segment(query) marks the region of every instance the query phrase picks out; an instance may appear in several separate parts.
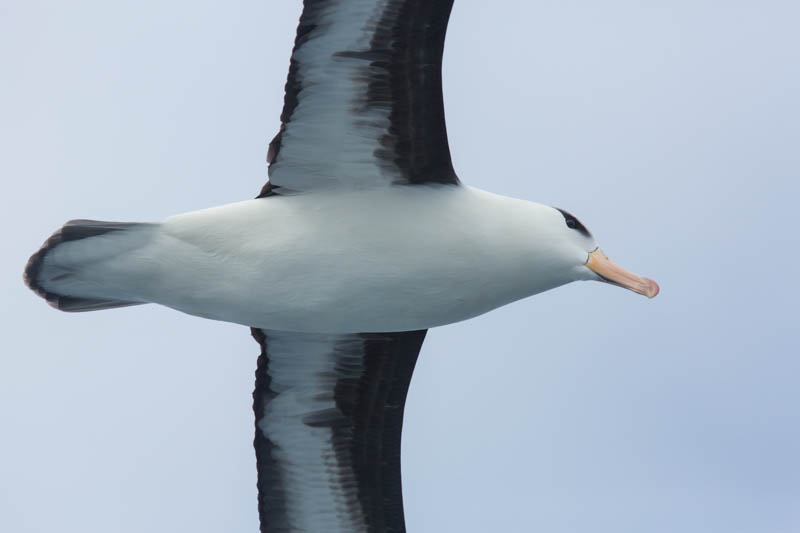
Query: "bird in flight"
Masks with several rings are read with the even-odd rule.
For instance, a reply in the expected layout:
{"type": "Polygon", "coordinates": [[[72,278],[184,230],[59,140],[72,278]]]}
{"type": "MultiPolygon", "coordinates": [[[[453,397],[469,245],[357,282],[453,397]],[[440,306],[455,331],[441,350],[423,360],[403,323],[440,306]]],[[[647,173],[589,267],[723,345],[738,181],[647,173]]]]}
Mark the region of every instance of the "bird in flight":
{"type": "Polygon", "coordinates": [[[453,0],[305,0],[291,56],[280,129],[268,147],[269,179],[255,199],[174,216],[156,224],[72,220],[55,232],[29,260],[23,277],[30,288],[59,310],[77,312],[156,303],[193,315],[245,325],[260,346],[254,396],[258,500],[261,532],[405,531],[399,464],[404,403],[415,363],[428,328],[468,319],[516,300],[580,279],[614,284],[652,298],[660,291],[656,283],[617,266],[603,254],[589,230],[568,211],[463,186],[453,169],[447,139],[441,85],[442,53],[453,0]]]}

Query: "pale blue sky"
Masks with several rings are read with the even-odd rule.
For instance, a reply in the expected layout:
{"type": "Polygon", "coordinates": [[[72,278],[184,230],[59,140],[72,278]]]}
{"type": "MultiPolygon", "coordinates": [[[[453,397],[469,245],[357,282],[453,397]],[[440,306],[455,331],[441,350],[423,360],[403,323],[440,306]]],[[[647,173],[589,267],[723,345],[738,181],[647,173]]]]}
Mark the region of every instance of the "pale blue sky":
{"type": "MultiPolygon", "coordinates": [[[[787,533],[800,531],[800,343],[797,338],[799,245],[796,203],[800,197],[800,4],[793,1],[552,2],[456,0],[445,55],[445,101],[454,162],[461,179],[470,185],[566,208],[583,220],[612,260],[660,282],[663,292],[653,301],[598,283],[576,283],[429,334],[413,381],[406,411],[403,464],[407,524],[411,532],[664,532],[787,533]]],[[[300,2],[8,2],[0,6],[2,221],[0,386],[0,530],[11,532],[208,532],[257,530],[251,394],[257,347],[244,327],[205,321],[153,306],[77,315],[54,312],[24,287],[20,276],[27,257],[67,219],[158,220],[172,214],[255,196],[264,181],[266,145],[278,127],[285,78],[300,2]]]]}

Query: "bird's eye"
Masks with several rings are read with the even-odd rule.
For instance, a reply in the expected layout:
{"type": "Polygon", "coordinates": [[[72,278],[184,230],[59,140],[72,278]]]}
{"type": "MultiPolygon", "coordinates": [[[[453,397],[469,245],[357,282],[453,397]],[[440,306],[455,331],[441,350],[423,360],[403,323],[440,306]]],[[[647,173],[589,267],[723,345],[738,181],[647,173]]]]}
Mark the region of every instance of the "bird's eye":
{"type": "Polygon", "coordinates": [[[558,208],[556,208],[562,215],[568,228],[573,229],[579,232],[583,235],[587,237],[591,237],[590,233],[580,221],[568,212],[558,208]]]}

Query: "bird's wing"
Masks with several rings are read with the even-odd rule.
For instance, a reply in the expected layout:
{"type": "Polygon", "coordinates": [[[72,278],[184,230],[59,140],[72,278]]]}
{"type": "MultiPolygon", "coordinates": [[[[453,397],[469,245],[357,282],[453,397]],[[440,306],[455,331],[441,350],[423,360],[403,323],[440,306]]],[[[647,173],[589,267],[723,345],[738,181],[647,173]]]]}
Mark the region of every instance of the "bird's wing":
{"type": "Polygon", "coordinates": [[[458,179],[452,167],[446,131],[441,86],[441,64],[446,30],[453,0],[305,0],[290,63],[280,130],[268,149],[269,179],[260,196],[291,191],[307,191],[328,188],[362,188],[386,185],[431,183],[458,184],[458,179]]]}
{"type": "Polygon", "coordinates": [[[254,396],[256,423],[255,445],[258,469],[259,508],[262,532],[306,531],[405,531],[401,491],[400,448],[404,404],[411,377],[426,331],[350,334],[310,334],[253,329],[252,333],[261,346],[254,396]]]}

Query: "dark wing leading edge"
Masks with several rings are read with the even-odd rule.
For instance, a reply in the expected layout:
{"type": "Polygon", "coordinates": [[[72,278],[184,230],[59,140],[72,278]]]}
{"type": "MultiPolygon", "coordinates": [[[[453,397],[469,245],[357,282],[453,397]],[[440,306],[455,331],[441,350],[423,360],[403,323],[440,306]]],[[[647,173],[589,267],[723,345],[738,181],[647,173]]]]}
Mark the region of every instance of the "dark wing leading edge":
{"type": "Polygon", "coordinates": [[[256,446],[261,532],[386,532],[405,531],[400,472],[400,447],[404,405],[411,377],[426,331],[353,334],[305,334],[252,329],[253,335],[261,346],[254,396],[256,423],[256,446]]]}
{"type": "Polygon", "coordinates": [[[453,0],[305,0],[290,63],[280,130],[268,149],[269,181],[260,196],[286,191],[305,191],[326,188],[363,188],[383,185],[432,183],[457,184],[458,179],[452,167],[446,131],[441,84],[441,64],[446,30],[453,0]]]}

